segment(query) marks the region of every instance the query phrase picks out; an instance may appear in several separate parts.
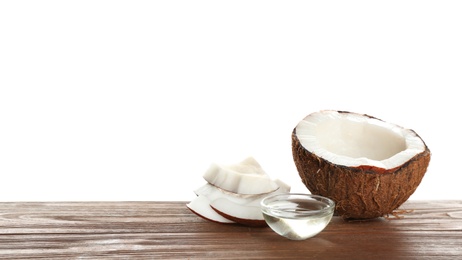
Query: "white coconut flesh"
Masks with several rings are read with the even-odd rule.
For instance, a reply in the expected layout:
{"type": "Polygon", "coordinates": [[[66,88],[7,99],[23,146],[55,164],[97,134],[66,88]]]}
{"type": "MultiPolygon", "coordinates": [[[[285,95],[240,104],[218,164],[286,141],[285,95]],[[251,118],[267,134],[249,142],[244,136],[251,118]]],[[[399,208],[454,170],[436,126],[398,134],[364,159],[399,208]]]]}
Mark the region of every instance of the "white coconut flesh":
{"type": "Polygon", "coordinates": [[[203,177],[207,182],[220,188],[228,191],[240,194],[259,194],[272,192],[278,188],[278,186],[266,173],[259,165],[257,162],[252,159],[247,159],[238,164],[228,165],[224,165],[213,163],[205,173],[203,177]]]}
{"type": "Polygon", "coordinates": [[[254,157],[248,157],[242,161],[238,164],[235,165],[240,165],[253,166],[256,171],[254,172],[257,174],[266,174],[266,173],[261,166],[254,157]]]}
{"type": "Polygon", "coordinates": [[[264,220],[261,210],[261,201],[266,197],[272,195],[285,193],[290,191],[290,186],[280,180],[275,180],[279,187],[277,190],[268,194],[264,194],[249,196],[241,196],[238,194],[231,194],[216,187],[209,184],[205,184],[211,186],[207,192],[201,193],[210,199],[210,206],[215,210],[222,214],[226,215],[231,216],[235,219],[248,220],[264,220]]]}
{"type": "Polygon", "coordinates": [[[253,196],[230,193],[212,185],[206,184],[198,190],[199,194],[206,197],[210,200],[210,206],[221,215],[227,217],[236,222],[245,224],[248,221],[264,221],[260,206],[263,199],[268,196],[288,192],[290,191],[290,186],[280,180],[275,180],[279,187],[278,189],[270,193],[251,195],[253,196]]]}
{"type": "Polygon", "coordinates": [[[392,169],[401,166],[416,155],[425,151],[425,145],[421,138],[413,131],[369,116],[354,113],[333,111],[328,110],[314,113],[309,115],[296,126],[296,135],[302,146],[308,151],[334,164],[352,167],[356,167],[366,165],[386,169],[392,169]]]}
{"type": "Polygon", "coordinates": [[[218,198],[210,202],[210,206],[217,212],[233,218],[237,220],[237,221],[242,220],[264,220],[261,210],[260,205],[244,205],[238,204],[226,198],[218,198]]]}
{"type": "Polygon", "coordinates": [[[274,191],[269,193],[255,194],[241,194],[227,191],[220,188],[209,183],[207,183],[193,191],[197,195],[202,195],[207,197],[211,200],[218,198],[224,197],[230,200],[240,204],[247,203],[250,201],[258,201],[255,203],[259,205],[259,200],[267,196],[278,193],[282,193],[289,192],[291,187],[289,185],[278,179],[275,179],[274,182],[279,187],[274,191]]]}
{"type": "Polygon", "coordinates": [[[196,214],[210,221],[216,222],[219,223],[235,223],[235,222],[226,218],[219,214],[214,210],[210,207],[210,201],[206,196],[200,195],[196,197],[196,198],[186,205],[188,208],[196,214]]]}
{"type": "Polygon", "coordinates": [[[213,164],[207,171],[204,178],[210,181],[194,191],[197,197],[187,205],[189,209],[199,216],[212,221],[222,223],[239,223],[252,226],[261,226],[265,224],[260,206],[261,201],[267,196],[291,191],[290,186],[279,179],[272,180],[254,158],[250,157],[240,163],[219,168],[217,164],[213,164]],[[265,180],[264,184],[255,181],[265,180]],[[224,217],[228,221],[223,221],[224,217]]]}

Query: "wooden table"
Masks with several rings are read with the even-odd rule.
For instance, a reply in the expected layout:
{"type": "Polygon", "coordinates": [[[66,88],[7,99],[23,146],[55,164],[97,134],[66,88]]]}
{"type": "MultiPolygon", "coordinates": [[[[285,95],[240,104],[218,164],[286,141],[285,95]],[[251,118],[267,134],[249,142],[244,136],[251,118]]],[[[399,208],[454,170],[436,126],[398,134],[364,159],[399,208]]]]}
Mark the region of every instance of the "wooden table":
{"type": "Polygon", "coordinates": [[[237,225],[216,224],[202,219],[190,212],[185,206],[186,202],[16,202],[0,203],[0,259],[27,259],[32,258],[55,259],[102,259],[111,258],[128,259],[274,259],[462,259],[462,201],[409,201],[402,206],[403,211],[399,217],[381,218],[369,221],[356,221],[348,222],[336,216],[323,232],[312,238],[302,241],[291,241],[279,236],[268,228],[254,228],[237,225]]]}

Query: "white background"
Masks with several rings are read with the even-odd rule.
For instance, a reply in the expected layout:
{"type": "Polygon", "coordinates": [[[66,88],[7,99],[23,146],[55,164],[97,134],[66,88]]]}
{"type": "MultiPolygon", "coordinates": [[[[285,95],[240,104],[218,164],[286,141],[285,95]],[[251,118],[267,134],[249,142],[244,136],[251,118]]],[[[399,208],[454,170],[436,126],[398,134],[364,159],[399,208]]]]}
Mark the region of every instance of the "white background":
{"type": "Polygon", "coordinates": [[[461,113],[460,90],[462,82],[462,5],[459,1],[244,1],[4,1],[0,2],[0,173],[1,177],[0,200],[190,200],[195,196],[192,191],[204,183],[202,175],[212,162],[234,163],[253,155],[271,176],[282,179],[293,186],[293,191],[305,191],[292,160],[290,138],[294,126],[309,113],[324,109],[344,110],[368,114],[414,130],[422,137],[432,151],[432,160],[423,181],[411,199],[462,199],[461,180],[461,113]]]}

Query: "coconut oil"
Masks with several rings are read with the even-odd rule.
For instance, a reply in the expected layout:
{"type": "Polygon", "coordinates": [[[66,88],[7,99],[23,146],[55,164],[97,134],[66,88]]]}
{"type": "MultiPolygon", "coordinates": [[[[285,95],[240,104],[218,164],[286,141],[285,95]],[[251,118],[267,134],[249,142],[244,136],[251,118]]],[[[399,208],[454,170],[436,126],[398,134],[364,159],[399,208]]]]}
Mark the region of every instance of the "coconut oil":
{"type": "Polygon", "coordinates": [[[262,207],[262,212],[265,219],[270,228],[280,235],[292,240],[303,240],[315,236],[323,230],[331,220],[333,213],[333,208],[329,208],[328,204],[322,201],[310,199],[293,199],[289,200],[277,200],[269,202],[267,207],[262,207]]]}

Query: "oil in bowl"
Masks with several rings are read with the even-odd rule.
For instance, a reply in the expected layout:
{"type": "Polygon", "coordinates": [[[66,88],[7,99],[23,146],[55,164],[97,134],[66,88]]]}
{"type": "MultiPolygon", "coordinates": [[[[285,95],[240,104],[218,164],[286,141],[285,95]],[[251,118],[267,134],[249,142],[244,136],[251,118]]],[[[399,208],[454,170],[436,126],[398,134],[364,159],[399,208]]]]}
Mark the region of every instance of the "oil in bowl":
{"type": "Polygon", "coordinates": [[[328,224],[332,218],[335,207],[335,202],[328,198],[316,195],[297,193],[287,193],[274,195],[264,198],[261,202],[262,213],[266,222],[271,229],[280,235],[292,240],[303,240],[314,236],[321,232],[328,224]]]}

